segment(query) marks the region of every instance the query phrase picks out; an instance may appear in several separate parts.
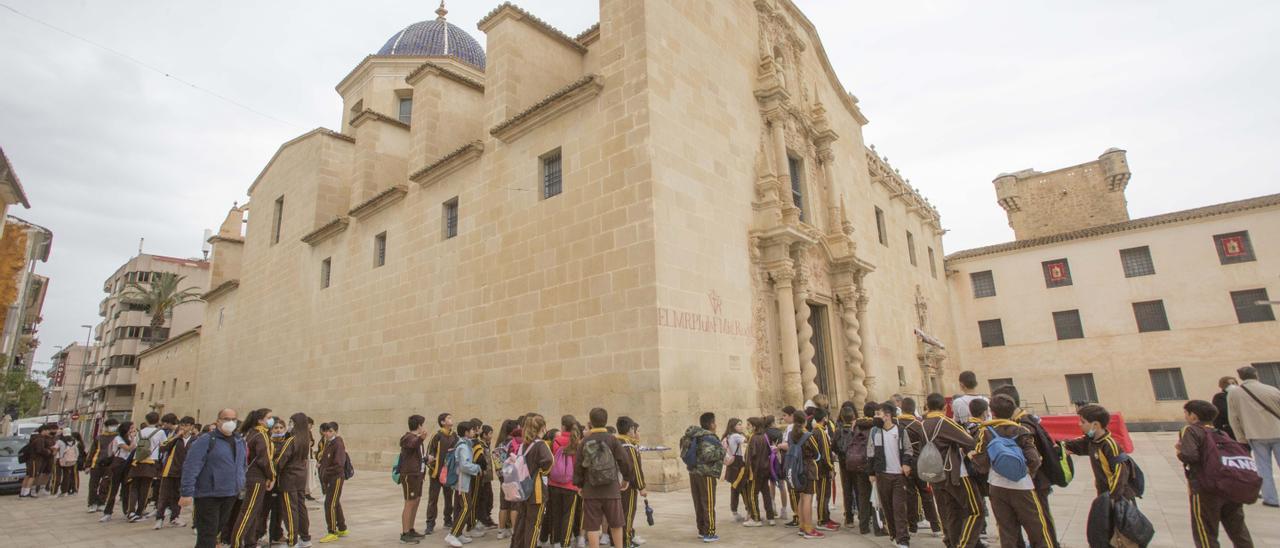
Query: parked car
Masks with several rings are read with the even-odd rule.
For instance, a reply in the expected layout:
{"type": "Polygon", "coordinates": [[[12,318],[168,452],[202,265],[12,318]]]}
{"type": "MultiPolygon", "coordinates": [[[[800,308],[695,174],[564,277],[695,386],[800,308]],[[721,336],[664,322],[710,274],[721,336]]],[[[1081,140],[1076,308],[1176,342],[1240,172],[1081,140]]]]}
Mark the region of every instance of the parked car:
{"type": "Polygon", "coordinates": [[[0,493],[9,494],[19,492],[26,473],[26,464],[18,464],[18,452],[27,442],[27,438],[16,437],[0,437],[0,493]]]}

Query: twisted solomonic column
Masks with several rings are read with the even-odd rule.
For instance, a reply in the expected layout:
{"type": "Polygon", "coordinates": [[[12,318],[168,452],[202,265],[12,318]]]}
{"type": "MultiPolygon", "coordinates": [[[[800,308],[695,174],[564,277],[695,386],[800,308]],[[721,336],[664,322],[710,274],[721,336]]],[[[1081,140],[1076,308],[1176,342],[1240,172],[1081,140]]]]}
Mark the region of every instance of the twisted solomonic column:
{"type": "Polygon", "coordinates": [[[864,357],[862,351],[862,338],[859,332],[861,326],[858,317],[857,295],[855,290],[850,289],[840,292],[841,314],[845,344],[845,363],[850,385],[850,398],[855,404],[857,409],[861,409],[867,398],[868,392],[865,381],[867,372],[863,369],[864,357]]]}
{"type": "Polygon", "coordinates": [[[800,287],[797,291],[795,316],[798,335],[798,345],[801,380],[804,398],[809,400],[819,393],[819,389],[816,383],[817,369],[813,360],[817,351],[812,343],[813,329],[809,322],[811,314],[811,309],[807,302],[808,290],[800,287]]]}

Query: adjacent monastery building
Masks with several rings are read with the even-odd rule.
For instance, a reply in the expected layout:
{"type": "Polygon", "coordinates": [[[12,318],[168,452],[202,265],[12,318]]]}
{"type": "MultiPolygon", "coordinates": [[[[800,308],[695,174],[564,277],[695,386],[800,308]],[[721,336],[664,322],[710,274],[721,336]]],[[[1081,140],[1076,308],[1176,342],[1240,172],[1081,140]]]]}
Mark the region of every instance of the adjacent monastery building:
{"type": "MultiPolygon", "coordinates": [[[[825,393],[835,402],[956,390],[939,213],[862,139],[866,119],[855,97],[838,81],[811,22],[788,0],[701,2],[600,0],[600,23],[572,37],[512,4],[502,4],[477,23],[486,47],[447,18],[447,10],[395,33],[377,53],[366,57],[336,86],[344,106],[336,130],[319,128],[285,143],[248,187],[249,203],[231,209],[213,243],[203,325],[142,354],[138,390],[157,379],[200,388],[162,394],[164,409],[208,419],[222,407],[271,407],[280,415],[299,410],[339,424],[357,465],[389,466],[406,415],[445,412],[492,422],[535,410],[553,420],[600,406],[645,424],[645,443],[672,445],[701,411],[714,410],[724,417],[760,414],[825,393]]],[[[669,454],[665,465],[653,463],[654,485],[674,485],[680,468],[669,454]]],[[[147,397],[134,412],[157,405],[147,397]]]]}
{"type": "Polygon", "coordinates": [[[1076,402],[1101,402],[1122,412],[1130,423],[1181,423],[1182,405],[1189,399],[1209,400],[1218,389],[1218,380],[1244,365],[1256,365],[1263,381],[1280,386],[1280,328],[1270,301],[1280,294],[1280,194],[1130,220],[1124,193],[1131,175],[1124,150],[1110,149],[1093,161],[1044,173],[1028,170],[998,176],[994,181],[998,202],[1007,213],[1016,241],[952,253],[946,260],[960,363],[988,382],[987,390],[1010,382],[1017,386],[1025,406],[1043,413],[1071,413],[1076,402]]]}

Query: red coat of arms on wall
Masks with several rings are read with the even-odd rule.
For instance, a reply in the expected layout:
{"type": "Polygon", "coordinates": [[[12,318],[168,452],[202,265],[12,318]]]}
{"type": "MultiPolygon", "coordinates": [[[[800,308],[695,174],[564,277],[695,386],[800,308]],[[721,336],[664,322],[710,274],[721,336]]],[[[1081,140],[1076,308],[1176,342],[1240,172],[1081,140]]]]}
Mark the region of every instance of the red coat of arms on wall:
{"type": "Polygon", "coordinates": [[[1067,277],[1067,272],[1065,264],[1060,262],[1049,264],[1047,267],[1049,275],[1051,281],[1056,282],[1066,281],[1067,277]]]}
{"type": "Polygon", "coordinates": [[[1243,236],[1236,235],[1222,238],[1221,243],[1223,251],[1223,255],[1229,257],[1235,257],[1245,255],[1246,253],[1243,236]]]}

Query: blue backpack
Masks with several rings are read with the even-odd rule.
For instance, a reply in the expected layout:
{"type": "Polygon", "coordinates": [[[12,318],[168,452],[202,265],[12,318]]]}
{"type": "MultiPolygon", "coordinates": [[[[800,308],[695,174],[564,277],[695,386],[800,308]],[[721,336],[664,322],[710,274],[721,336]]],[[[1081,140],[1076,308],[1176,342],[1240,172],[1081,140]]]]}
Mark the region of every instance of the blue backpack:
{"type": "Polygon", "coordinates": [[[445,458],[443,477],[442,485],[452,488],[456,486],[458,479],[458,470],[454,451],[450,450],[445,458]]]}
{"type": "Polygon", "coordinates": [[[805,464],[803,457],[803,447],[809,440],[814,432],[805,432],[801,437],[799,441],[792,444],[789,447],[784,460],[784,467],[787,477],[793,486],[801,486],[811,479],[807,477],[805,464]]]}
{"type": "MultiPolygon", "coordinates": [[[[703,443],[708,436],[704,435],[693,439],[682,455],[682,459],[688,470],[692,471],[699,463],[698,452],[701,443],[703,443]]],[[[713,434],[711,437],[714,443],[715,438],[713,434]]]]}
{"type": "Polygon", "coordinates": [[[391,478],[394,483],[398,485],[401,483],[400,462],[401,456],[398,454],[395,460],[391,469],[391,478]]]}
{"type": "Polygon", "coordinates": [[[988,427],[990,438],[987,444],[987,450],[992,470],[1008,480],[1016,482],[1021,480],[1027,476],[1027,462],[1022,450],[1015,438],[1009,438],[999,435],[992,427],[988,427]]]}

